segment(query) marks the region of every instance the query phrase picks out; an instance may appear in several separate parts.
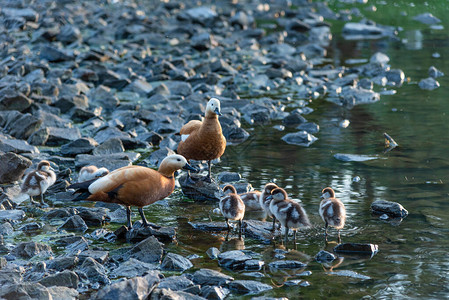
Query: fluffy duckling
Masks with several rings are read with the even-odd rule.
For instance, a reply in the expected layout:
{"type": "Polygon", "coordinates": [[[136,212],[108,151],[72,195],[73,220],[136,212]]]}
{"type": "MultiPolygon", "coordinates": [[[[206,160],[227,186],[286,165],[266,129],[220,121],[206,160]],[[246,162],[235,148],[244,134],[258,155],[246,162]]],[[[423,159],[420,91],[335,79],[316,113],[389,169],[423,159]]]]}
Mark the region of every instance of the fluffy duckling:
{"type": "Polygon", "coordinates": [[[93,165],[89,165],[91,166],[85,166],[81,168],[79,174],[78,178],[78,182],[82,182],[91,180],[97,178],[103,177],[109,173],[108,169],[103,167],[99,168],[93,165]]]}
{"type": "Polygon", "coordinates": [[[333,189],[329,187],[327,187],[322,190],[322,196],[320,197],[324,199],[320,202],[319,213],[321,217],[325,223],[325,238],[327,242],[327,232],[328,226],[334,227],[338,232],[338,242],[341,243],[340,230],[344,227],[346,218],[346,210],[344,204],[339,199],[335,198],[335,193],[333,189]]]}
{"type": "Polygon", "coordinates": [[[230,185],[226,185],[223,189],[225,196],[220,199],[219,206],[222,214],[225,218],[228,229],[230,231],[229,219],[234,220],[238,220],[239,226],[239,237],[242,233],[242,220],[244,216],[245,210],[245,204],[239,196],[234,186],[230,185]]]}
{"type": "Polygon", "coordinates": [[[220,101],[215,98],[211,98],[207,104],[205,113],[205,117],[203,121],[195,120],[191,120],[181,128],[180,132],[181,136],[181,140],[178,146],[177,152],[188,160],[192,159],[197,160],[208,160],[208,174],[206,178],[207,181],[211,182],[211,160],[216,159],[222,156],[226,147],[226,140],[222,133],[222,129],[217,117],[221,115],[220,108],[220,101]]]}
{"type": "Polygon", "coordinates": [[[271,230],[274,231],[275,227],[276,219],[271,212],[270,208],[271,198],[267,199],[271,194],[272,191],[279,187],[275,184],[273,183],[270,183],[266,184],[259,198],[259,204],[266,213],[267,215],[272,217],[273,219],[273,226],[271,230]]]}
{"type": "Polygon", "coordinates": [[[288,241],[288,233],[290,227],[294,230],[294,240],[296,240],[296,232],[298,228],[305,228],[310,226],[310,222],[306,213],[299,203],[295,202],[288,198],[288,196],[285,190],[281,188],[277,188],[272,190],[271,194],[267,199],[272,199],[270,204],[270,208],[271,212],[279,221],[285,228],[285,240],[288,241]]]}
{"type": "Polygon", "coordinates": [[[25,175],[21,187],[21,192],[30,196],[30,199],[33,204],[39,204],[43,207],[48,207],[48,204],[45,203],[43,199],[43,195],[49,187],[55,183],[56,179],[56,175],[49,162],[45,160],[43,160],[38,163],[36,170],[32,171],[25,175]],[[37,196],[40,195],[40,203],[33,200],[33,196],[37,196]]]}
{"type": "Polygon", "coordinates": [[[113,171],[105,176],[100,178],[85,182],[74,184],[68,187],[75,189],[77,193],[81,193],[74,201],[83,200],[122,204],[126,207],[127,215],[127,225],[130,230],[132,228],[131,217],[131,206],[137,206],[144,226],[149,226],[143,211],[143,207],[165,198],[173,192],[175,184],[174,172],[180,169],[194,170],[183,156],[174,154],[166,157],[161,163],[157,171],[152,169],[141,166],[131,166],[123,167],[113,171]]]}
{"type": "Polygon", "coordinates": [[[243,202],[244,202],[246,211],[261,211],[262,209],[259,203],[259,199],[261,194],[261,192],[256,190],[257,191],[253,191],[245,193],[239,194],[239,195],[243,202]]]}

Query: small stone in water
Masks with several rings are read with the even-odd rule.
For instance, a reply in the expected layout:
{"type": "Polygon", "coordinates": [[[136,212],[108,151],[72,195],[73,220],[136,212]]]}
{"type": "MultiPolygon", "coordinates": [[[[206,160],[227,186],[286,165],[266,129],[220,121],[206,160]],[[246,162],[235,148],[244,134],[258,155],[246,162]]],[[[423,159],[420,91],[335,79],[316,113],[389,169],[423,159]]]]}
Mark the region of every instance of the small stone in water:
{"type": "Polygon", "coordinates": [[[390,219],[388,218],[390,217],[386,214],[384,214],[380,216],[379,219],[384,220],[390,219]]]}
{"type": "Polygon", "coordinates": [[[349,120],[345,119],[346,120],[342,120],[339,124],[339,126],[343,128],[347,128],[349,126],[350,122],[349,120]]]}
{"type": "Polygon", "coordinates": [[[352,181],[355,182],[360,182],[361,178],[359,176],[355,176],[355,178],[354,176],[352,181]]]}

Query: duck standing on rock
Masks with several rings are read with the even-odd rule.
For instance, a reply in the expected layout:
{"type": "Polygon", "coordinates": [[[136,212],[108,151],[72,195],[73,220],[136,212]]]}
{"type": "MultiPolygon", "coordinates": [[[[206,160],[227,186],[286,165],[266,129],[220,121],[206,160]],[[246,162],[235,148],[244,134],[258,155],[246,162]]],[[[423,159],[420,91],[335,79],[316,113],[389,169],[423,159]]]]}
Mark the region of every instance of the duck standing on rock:
{"type": "Polygon", "coordinates": [[[338,232],[338,242],[341,243],[340,230],[344,227],[346,219],[346,210],[344,204],[339,199],[335,198],[335,192],[331,187],[327,187],[322,190],[322,196],[320,197],[324,199],[320,202],[319,213],[321,217],[325,223],[325,239],[327,243],[327,230],[329,226],[336,228],[338,232]]]}
{"type": "Polygon", "coordinates": [[[78,182],[82,182],[91,180],[97,178],[103,177],[109,173],[108,169],[103,167],[99,168],[94,165],[91,165],[87,166],[81,167],[78,178],[78,182]]]}
{"type": "Polygon", "coordinates": [[[296,233],[297,229],[310,227],[310,223],[307,215],[305,211],[300,204],[288,198],[288,196],[285,190],[281,188],[277,188],[272,190],[271,194],[267,199],[271,199],[270,208],[271,212],[276,219],[278,219],[281,225],[285,227],[285,241],[288,242],[288,233],[290,227],[294,230],[294,240],[296,240],[296,233]]]}
{"type": "Polygon", "coordinates": [[[266,213],[267,215],[272,217],[273,219],[273,226],[271,230],[271,231],[275,231],[276,218],[275,218],[271,212],[270,207],[271,199],[273,198],[268,199],[268,198],[271,194],[272,191],[279,187],[275,184],[273,183],[270,183],[266,184],[259,198],[259,203],[262,208],[266,213]]]}
{"type": "Polygon", "coordinates": [[[38,163],[36,170],[32,171],[25,175],[21,187],[21,193],[28,194],[32,203],[37,204],[43,207],[48,207],[48,204],[45,203],[43,199],[43,195],[49,187],[55,183],[56,179],[56,175],[50,164],[47,160],[43,160],[38,163]],[[33,196],[37,196],[40,195],[40,203],[33,200],[33,196]]]}
{"type": "Polygon", "coordinates": [[[113,171],[107,175],[103,177],[89,181],[73,184],[68,187],[76,190],[75,193],[81,193],[74,201],[83,200],[122,204],[126,207],[128,229],[132,229],[131,216],[131,206],[137,206],[144,226],[149,226],[143,211],[143,207],[165,198],[173,192],[175,184],[174,172],[180,169],[196,170],[188,164],[186,159],[180,155],[174,154],[166,157],[161,163],[157,171],[152,169],[141,166],[126,166],[113,171]]]}
{"type": "Polygon", "coordinates": [[[230,185],[226,185],[223,189],[225,196],[220,199],[219,206],[220,210],[222,214],[225,218],[228,230],[229,233],[230,229],[229,220],[238,220],[239,226],[239,237],[242,233],[242,222],[245,212],[245,205],[240,197],[237,192],[234,186],[230,185]]]}
{"type": "Polygon", "coordinates": [[[194,120],[190,121],[180,129],[181,139],[177,149],[178,154],[183,155],[188,160],[192,159],[197,160],[208,160],[208,174],[206,178],[207,182],[211,182],[211,160],[219,158],[223,155],[226,147],[226,140],[222,133],[222,129],[217,117],[221,115],[220,108],[220,101],[215,98],[211,98],[208,102],[206,108],[204,121],[194,120]]]}

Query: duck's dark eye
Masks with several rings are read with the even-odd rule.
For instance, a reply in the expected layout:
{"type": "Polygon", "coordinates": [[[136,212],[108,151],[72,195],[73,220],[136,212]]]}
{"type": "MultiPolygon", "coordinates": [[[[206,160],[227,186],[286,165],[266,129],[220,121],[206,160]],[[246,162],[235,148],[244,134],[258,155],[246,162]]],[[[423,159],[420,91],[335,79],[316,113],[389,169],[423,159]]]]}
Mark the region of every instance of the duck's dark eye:
{"type": "Polygon", "coordinates": [[[178,157],[177,161],[181,161],[180,157],[179,159],[178,157]]]}

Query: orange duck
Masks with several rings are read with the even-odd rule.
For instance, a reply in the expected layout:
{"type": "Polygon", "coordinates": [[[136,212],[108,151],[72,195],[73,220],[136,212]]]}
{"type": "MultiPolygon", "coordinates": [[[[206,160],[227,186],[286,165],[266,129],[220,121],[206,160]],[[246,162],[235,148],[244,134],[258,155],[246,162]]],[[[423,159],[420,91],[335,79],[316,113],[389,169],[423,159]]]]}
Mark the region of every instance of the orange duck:
{"type": "Polygon", "coordinates": [[[128,228],[132,229],[131,216],[131,206],[137,206],[144,226],[149,226],[143,211],[143,207],[165,198],[173,192],[175,184],[174,172],[182,168],[187,169],[194,170],[182,155],[168,155],[161,163],[157,171],[152,169],[141,166],[127,166],[115,170],[103,177],[80,183],[74,184],[68,187],[76,190],[75,193],[81,193],[74,201],[83,200],[122,204],[126,207],[127,214],[128,228]]]}
{"type": "Polygon", "coordinates": [[[208,174],[206,178],[207,181],[211,182],[211,160],[219,158],[223,155],[226,147],[226,140],[222,133],[222,129],[217,117],[221,115],[220,108],[220,101],[215,98],[211,98],[207,104],[205,113],[205,117],[203,121],[195,120],[191,120],[181,128],[180,132],[181,136],[181,140],[178,146],[177,152],[188,160],[192,159],[197,160],[208,160],[208,174]]]}

